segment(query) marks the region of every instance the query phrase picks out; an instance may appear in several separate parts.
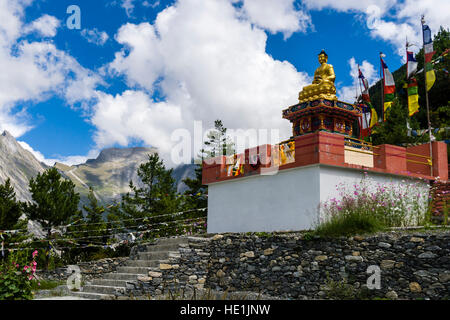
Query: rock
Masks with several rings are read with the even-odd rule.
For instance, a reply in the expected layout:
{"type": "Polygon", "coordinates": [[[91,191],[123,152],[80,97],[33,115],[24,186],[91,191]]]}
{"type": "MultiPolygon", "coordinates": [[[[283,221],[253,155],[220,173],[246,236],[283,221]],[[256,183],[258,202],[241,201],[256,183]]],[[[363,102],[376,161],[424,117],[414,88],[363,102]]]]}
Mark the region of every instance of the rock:
{"type": "Polygon", "coordinates": [[[439,273],[439,278],[440,282],[445,283],[450,281],[450,271],[445,271],[441,273],[439,273]]]}
{"type": "Polygon", "coordinates": [[[318,262],[315,261],[311,263],[311,268],[313,271],[318,270],[319,270],[319,267],[318,262]]]}
{"type": "Polygon", "coordinates": [[[173,268],[172,265],[167,264],[163,263],[162,264],[161,263],[159,267],[160,269],[161,270],[169,270],[173,268]]]}
{"type": "Polygon", "coordinates": [[[139,276],[137,279],[139,280],[137,281],[148,282],[152,281],[152,277],[139,276]]]}
{"type": "Polygon", "coordinates": [[[363,241],[364,239],[364,237],[360,236],[356,235],[358,236],[354,236],[353,239],[356,241],[363,241]]]}
{"type": "Polygon", "coordinates": [[[281,267],[277,266],[276,266],[272,268],[273,273],[274,272],[281,271],[281,267]]]}
{"type": "Polygon", "coordinates": [[[362,262],[363,260],[362,256],[358,256],[349,255],[345,256],[345,260],[352,262],[362,262]]]}
{"type": "Polygon", "coordinates": [[[415,293],[419,293],[423,290],[422,289],[419,283],[415,282],[411,282],[409,285],[409,287],[410,291],[415,293]]]}
{"type": "Polygon", "coordinates": [[[269,249],[265,249],[263,253],[264,253],[265,256],[270,255],[272,255],[274,251],[274,249],[272,248],[267,248],[269,249]]]}
{"type": "Polygon", "coordinates": [[[353,251],[352,254],[352,256],[360,256],[360,252],[358,251],[353,251]]]}
{"type": "Polygon", "coordinates": [[[198,281],[199,284],[205,284],[206,280],[205,278],[200,278],[198,281]]]}
{"type": "Polygon", "coordinates": [[[220,234],[215,234],[217,235],[213,236],[212,240],[219,240],[223,238],[224,236],[220,234]]]}
{"type": "Polygon", "coordinates": [[[423,243],[425,240],[423,238],[415,237],[411,237],[409,241],[412,242],[414,242],[419,243],[417,242],[423,243]]]}
{"type": "Polygon", "coordinates": [[[254,258],[255,256],[254,252],[252,251],[247,251],[249,252],[245,252],[244,255],[245,257],[250,258],[254,258]]]}
{"type": "Polygon", "coordinates": [[[384,242],[379,242],[378,245],[379,247],[387,249],[391,247],[391,244],[384,242]]]}
{"type": "Polygon", "coordinates": [[[321,262],[326,260],[329,258],[325,255],[320,255],[315,257],[315,261],[319,261],[321,262]]]}
{"type": "Polygon", "coordinates": [[[394,290],[390,290],[392,291],[387,292],[385,296],[387,299],[394,300],[398,299],[398,295],[394,290]]]}
{"type": "Polygon", "coordinates": [[[396,262],[393,260],[382,260],[380,266],[383,269],[389,269],[394,268],[396,262]]]}
{"type": "Polygon", "coordinates": [[[162,276],[162,273],[153,271],[149,271],[148,275],[151,277],[156,278],[158,278],[162,276]]]}
{"type": "Polygon", "coordinates": [[[219,278],[223,278],[225,276],[225,272],[222,270],[218,270],[216,274],[217,277],[219,278]]]}
{"type": "Polygon", "coordinates": [[[418,257],[418,258],[423,259],[432,259],[437,257],[437,255],[431,252],[423,252],[425,253],[421,253],[418,257]]]}
{"type": "Polygon", "coordinates": [[[197,280],[198,278],[198,276],[196,275],[191,275],[190,277],[189,275],[189,280],[197,280]]]}

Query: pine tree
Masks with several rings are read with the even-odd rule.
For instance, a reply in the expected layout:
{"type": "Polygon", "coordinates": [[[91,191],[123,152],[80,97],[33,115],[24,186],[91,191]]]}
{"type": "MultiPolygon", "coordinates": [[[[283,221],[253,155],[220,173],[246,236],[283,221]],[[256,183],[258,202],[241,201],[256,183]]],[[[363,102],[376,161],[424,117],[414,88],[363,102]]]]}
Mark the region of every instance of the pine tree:
{"type": "Polygon", "coordinates": [[[188,210],[195,209],[202,209],[207,207],[207,186],[202,184],[202,165],[198,164],[195,169],[195,179],[187,178],[182,181],[188,188],[184,193],[185,199],[184,208],[188,210]]]}
{"type": "MultiPolygon", "coordinates": [[[[132,191],[123,196],[119,215],[121,219],[140,218],[149,218],[150,224],[169,222],[175,218],[172,215],[180,210],[181,201],[177,195],[175,180],[172,176],[173,169],[166,169],[162,159],[156,153],[148,156],[148,162],[141,164],[137,172],[141,182],[141,187],[135,186],[131,180],[130,187],[132,191]]],[[[132,229],[136,230],[137,224],[145,224],[145,219],[138,222],[134,221],[125,221],[124,225],[132,229]]],[[[162,225],[157,225],[152,229],[164,229],[162,225]]]]}
{"type": "Polygon", "coordinates": [[[207,158],[215,157],[225,155],[232,155],[235,153],[234,144],[232,140],[227,135],[227,128],[225,128],[221,120],[217,119],[214,123],[214,129],[210,131],[207,135],[208,141],[204,142],[205,146],[201,151],[201,155],[202,159],[207,158]]]}
{"type": "MultiPolygon", "coordinates": [[[[27,219],[20,219],[23,212],[23,207],[21,203],[16,200],[16,194],[9,178],[2,184],[0,184],[0,243],[3,242],[4,248],[10,247],[10,243],[22,242],[27,239],[26,233],[27,233],[27,219]],[[21,230],[16,232],[1,233],[1,230],[21,230]]],[[[0,259],[5,257],[6,255],[5,251],[1,254],[0,259]]],[[[16,244],[14,247],[18,247],[16,244]]]]}
{"type": "Polygon", "coordinates": [[[4,184],[0,185],[0,230],[10,230],[14,228],[18,222],[20,217],[22,213],[22,208],[19,202],[16,201],[16,196],[9,177],[4,184]]]}
{"type": "Polygon", "coordinates": [[[43,173],[38,175],[30,180],[29,185],[29,189],[31,193],[33,202],[28,202],[25,207],[25,213],[30,220],[38,221],[44,228],[48,230],[48,239],[51,235],[51,228],[58,225],[67,224],[70,220],[72,216],[79,214],[78,208],[80,197],[78,193],[75,193],[75,185],[72,181],[64,179],[62,177],[56,168],[50,168],[43,173]]]}

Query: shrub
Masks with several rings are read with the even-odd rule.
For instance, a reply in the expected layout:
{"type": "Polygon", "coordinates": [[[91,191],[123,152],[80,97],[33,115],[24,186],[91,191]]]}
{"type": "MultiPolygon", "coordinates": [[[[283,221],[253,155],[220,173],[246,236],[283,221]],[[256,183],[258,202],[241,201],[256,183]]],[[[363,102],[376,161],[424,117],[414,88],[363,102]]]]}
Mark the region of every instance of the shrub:
{"type": "Polygon", "coordinates": [[[404,179],[400,185],[392,182],[386,184],[376,183],[368,177],[366,173],[360,184],[354,184],[350,188],[342,183],[336,187],[340,196],[340,200],[334,198],[327,202],[321,203],[320,208],[321,220],[316,228],[315,233],[322,236],[346,236],[361,233],[371,233],[382,230],[389,227],[402,227],[423,224],[426,220],[428,210],[428,192],[419,181],[407,183],[404,179]]]}
{"type": "Polygon", "coordinates": [[[32,260],[29,265],[25,265],[23,268],[14,260],[14,255],[10,254],[8,261],[0,265],[0,300],[30,300],[33,298],[33,294],[32,290],[35,282],[35,273],[37,266],[35,259],[38,251],[34,251],[32,255],[32,260]]]}

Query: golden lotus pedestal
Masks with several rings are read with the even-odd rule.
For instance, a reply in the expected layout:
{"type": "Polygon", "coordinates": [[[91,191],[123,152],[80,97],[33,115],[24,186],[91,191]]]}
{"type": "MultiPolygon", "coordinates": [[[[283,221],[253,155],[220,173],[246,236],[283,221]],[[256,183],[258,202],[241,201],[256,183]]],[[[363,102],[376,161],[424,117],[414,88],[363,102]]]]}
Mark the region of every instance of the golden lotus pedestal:
{"type": "Polygon", "coordinates": [[[359,120],[362,114],[360,109],[351,104],[337,100],[317,99],[319,100],[307,101],[291,106],[283,111],[282,114],[284,119],[288,119],[293,125],[293,137],[319,131],[326,131],[334,133],[339,133],[351,137],[356,137],[354,128],[355,120],[359,120]]]}

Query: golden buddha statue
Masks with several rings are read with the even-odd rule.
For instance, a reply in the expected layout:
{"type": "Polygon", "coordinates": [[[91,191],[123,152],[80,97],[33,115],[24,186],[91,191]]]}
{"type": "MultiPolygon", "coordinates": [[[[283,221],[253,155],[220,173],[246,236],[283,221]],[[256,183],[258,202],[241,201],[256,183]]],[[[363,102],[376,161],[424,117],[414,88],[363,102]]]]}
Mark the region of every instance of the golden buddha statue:
{"type": "Polygon", "coordinates": [[[312,84],[305,87],[302,90],[299,94],[299,103],[321,99],[333,100],[337,100],[336,93],[336,89],[334,85],[335,78],[336,78],[332,64],[327,64],[328,57],[324,50],[319,53],[318,58],[319,62],[321,65],[315,70],[314,77],[312,84]]]}

